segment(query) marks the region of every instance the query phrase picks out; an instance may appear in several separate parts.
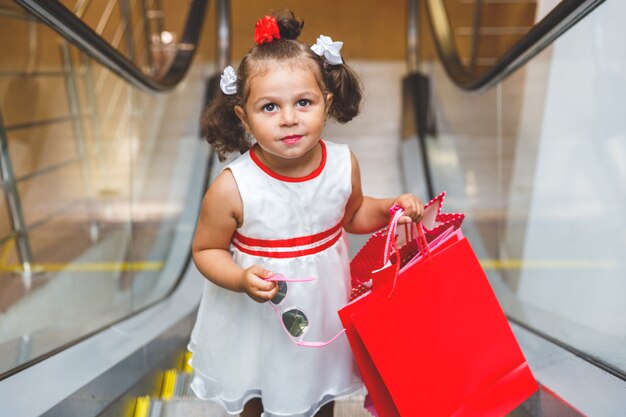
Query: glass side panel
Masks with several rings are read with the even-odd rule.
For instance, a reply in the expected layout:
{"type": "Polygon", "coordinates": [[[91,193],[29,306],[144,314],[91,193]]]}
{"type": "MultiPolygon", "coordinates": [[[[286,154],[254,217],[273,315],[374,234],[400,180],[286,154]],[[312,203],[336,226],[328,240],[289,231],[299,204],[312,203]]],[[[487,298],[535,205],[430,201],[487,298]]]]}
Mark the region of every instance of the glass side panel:
{"type": "Polygon", "coordinates": [[[72,127],[72,120],[68,119],[44,125],[35,125],[31,127],[18,129],[8,132],[11,137],[10,157],[14,161],[21,161],[13,167],[16,178],[21,178],[28,175],[36,175],[37,171],[44,169],[60,169],[62,165],[73,164],[79,156],[79,151],[72,127]]]}
{"type": "MultiPolygon", "coordinates": [[[[444,0],[459,55],[462,63],[472,70],[473,75],[477,76],[486,71],[516,43],[523,37],[534,24],[538,22],[537,0],[523,1],[482,1],[460,0],[444,0]]],[[[553,8],[556,4],[550,6],[542,5],[542,12],[545,16],[548,8],[553,8]]]]}
{"type": "Polygon", "coordinates": [[[521,69],[494,88],[483,94],[462,94],[449,84],[438,64],[430,67],[437,104],[438,137],[428,142],[437,190],[448,190],[447,209],[467,213],[464,230],[481,261],[506,312],[510,317],[615,370],[626,376],[626,305],[623,301],[626,290],[626,221],[623,214],[626,208],[626,120],[623,116],[626,71],[623,64],[626,57],[623,46],[624,27],[619,16],[626,14],[626,3],[605,2],[521,69]]]}
{"type": "Polygon", "coordinates": [[[626,5],[621,2],[606,2],[564,35],[547,51],[531,62],[524,73],[502,84],[503,91],[518,90],[520,105],[516,110],[506,101],[501,102],[502,114],[517,113],[522,128],[507,132],[502,141],[515,143],[510,160],[501,162],[511,174],[505,185],[502,248],[507,258],[523,260],[517,269],[503,271],[503,281],[513,297],[508,309],[512,316],[626,374],[626,355],[623,348],[626,342],[626,305],[623,300],[626,289],[626,248],[624,211],[626,207],[626,122],[620,109],[624,106],[625,49],[611,40],[624,39],[624,26],[616,17],[626,12],[626,5]]]}
{"type": "Polygon", "coordinates": [[[147,73],[156,73],[176,51],[176,44],[180,41],[188,7],[187,2],[184,7],[180,7],[180,2],[169,0],[117,0],[105,1],[61,0],[62,3],[115,48],[147,73]]]}
{"type": "MultiPolygon", "coordinates": [[[[0,191],[0,236],[3,236],[2,240],[0,240],[3,249],[8,245],[7,240],[11,239],[13,230],[11,222],[10,212],[8,207],[6,193],[3,188],[0,191]]],[[[2,309],[1,302],[0,304],[0,312],[2,309]]]]}
{"type": "Polygon", "coordinates": [[[12,2],[10,4],[0,4],[0,25],[2,32],[12,34],[0,39],[3,55],[0,61],[0,73],[18,73],[26,71],[32,72],[35,68],[39,71],[52,71],[57,72],[63,70],[58,44],[55,37],[46,36],[38,29],[39,23],[25,11],[12,2]]]}
{"type": "MultiPolygon", "coordinates": [[[[0,14],[0,138],[8,151],[0,155],[7,169],[3,182],[0,210],[0,375],[41,355],[59,348],[125,317],[166,295],[173,287],[186,263],[192,230],[185,233],[189,240],[176,249],[182,254],[172,257],[173,243],[181,228],[190,229],[186,223],[181,227],[181,217],[190,193],[203,193],[188,187],[197,155],[206,150],[206,144],[198,139],[198,120],[203,97],[205,63],[196,63],[186,80],[173,93],[152,95],[136,90],[70,45],[45,26],[26,18],[15,13],[0,14]]],[[[145,43],[138,42],[137,50],[145,50],[145,43]]]]}

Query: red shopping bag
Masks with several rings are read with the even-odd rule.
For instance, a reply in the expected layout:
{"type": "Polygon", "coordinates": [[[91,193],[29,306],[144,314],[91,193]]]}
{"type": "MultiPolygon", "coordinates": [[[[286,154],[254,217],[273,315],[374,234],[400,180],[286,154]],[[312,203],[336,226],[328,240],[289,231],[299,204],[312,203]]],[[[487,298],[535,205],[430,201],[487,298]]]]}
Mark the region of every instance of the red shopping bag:
{"type": "Polygon", "coordinates": [[[504,416],[536,391],[537,385],[493,292],[467,239],[458,233],[430,253],[425,249],[421,259],[400,272],[399,264],[390,264],[374,273],[373,280],[382,280],[384,284],[346,305],[339,313],[362,376],[379,416],[383,417],[444,416],[466,417],[471,416],[504,416]]]}

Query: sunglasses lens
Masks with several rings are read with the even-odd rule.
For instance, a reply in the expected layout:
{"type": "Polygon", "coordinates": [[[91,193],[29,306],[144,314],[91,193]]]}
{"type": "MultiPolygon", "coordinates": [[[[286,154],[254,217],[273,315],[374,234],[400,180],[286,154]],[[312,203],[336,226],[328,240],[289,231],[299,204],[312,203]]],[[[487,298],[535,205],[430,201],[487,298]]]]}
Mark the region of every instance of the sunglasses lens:
{"type": "Polygon", "coordinates": [[[281,302],[282,302],[285,297],[287,293],[287,283],[283,281],[277,281],[277,282],[279,289],[278,293],[270,300],[273,304],[277,305],[281,302]]]}
{"type": "Polygon", "coordinates": [[[297,337],[303,334],[306,329],[308,328],[309,324],[308,320],[305,314],[301,310],[293,309],[286,312],[284,312],[282,316],[283,322],[286,328],[292,336],[297,337]]]}

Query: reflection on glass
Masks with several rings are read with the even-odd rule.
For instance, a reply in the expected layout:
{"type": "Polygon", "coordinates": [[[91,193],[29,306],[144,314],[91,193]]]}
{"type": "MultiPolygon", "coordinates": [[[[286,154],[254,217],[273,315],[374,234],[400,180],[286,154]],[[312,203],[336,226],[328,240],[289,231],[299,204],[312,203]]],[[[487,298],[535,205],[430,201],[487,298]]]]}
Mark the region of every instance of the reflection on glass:
{"type": "Polygon", "coordinates": [[[508,79],[482,94],[463,94],[451,86],[438,67],[433,70],[438,117],[439,138],[428,145],[437,189],[447,189],[449,210],[467,212],[464,230],[479,256],[503,307],[510,317],[549,336],[622,374],[626,374],[626,357],[624,353],[626,305],[623,301],[626,290],[626,246],[624,213],[626,209],[626,123],[622,112],[625,90],[624,52],[610,39],[624,39],[624,27],[614,17],[626,13],[626,4],[609,1],[585,18],[508,79]]]}
{"type": "Polygon", "coordinates": [[[488,69],[527,33],[536,21],[537,7],[537,2],[533,1],[505,2],[444,0],[444,2],[452,30],[454,34],[454,39],[461,61],[474,76],[479,76],[488,69]]]}
{"type": "MultiPolygon", "coordinates": [[[[3,182],[0,210],[0,374],[106,326],[161,298],[171,289],[178,277],[177,273],[165,275],[161,272],[171,261],[179,271],[185,258],[168,260],[188,193],[193,158],[199,144],[195,127],[201,103],[200,73],[192,69],[188,86],[168,95],[152,95],[137,91],[66,43],[45,26],[34,21],[15,7],[12,13],[0,13],[0,139],[7,152],[2,152],[3,164],[9,168],[3,182]]],[[[147,49],[139,42],[134,48],[139,52],[147,49]]],[[[131,8],[137,8],[139,2],[130,1],[131,8]]]]}
{"type": "Polygon", "coordinates": [[[187,7],[180,7],[179,3],[174,1],[150,0],[106,1],[88,1],[62,0],[61,2],[96,33],[106,40],[112,46],[146,72],[154,75],[161,71],[176,51],[177,34],[182,32],[187,7]]]}

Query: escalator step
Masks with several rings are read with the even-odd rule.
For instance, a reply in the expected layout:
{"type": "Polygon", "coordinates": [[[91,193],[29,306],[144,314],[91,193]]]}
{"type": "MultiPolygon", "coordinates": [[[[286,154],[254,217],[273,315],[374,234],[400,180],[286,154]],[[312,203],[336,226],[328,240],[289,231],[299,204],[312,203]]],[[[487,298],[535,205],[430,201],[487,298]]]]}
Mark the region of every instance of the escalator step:
{"type": "Polygon", "coordinates": [[[148,417],[161,417],[162,413],[163,403],[161,400],[155,399],[150,404],[150,408],[148,417]]]}

